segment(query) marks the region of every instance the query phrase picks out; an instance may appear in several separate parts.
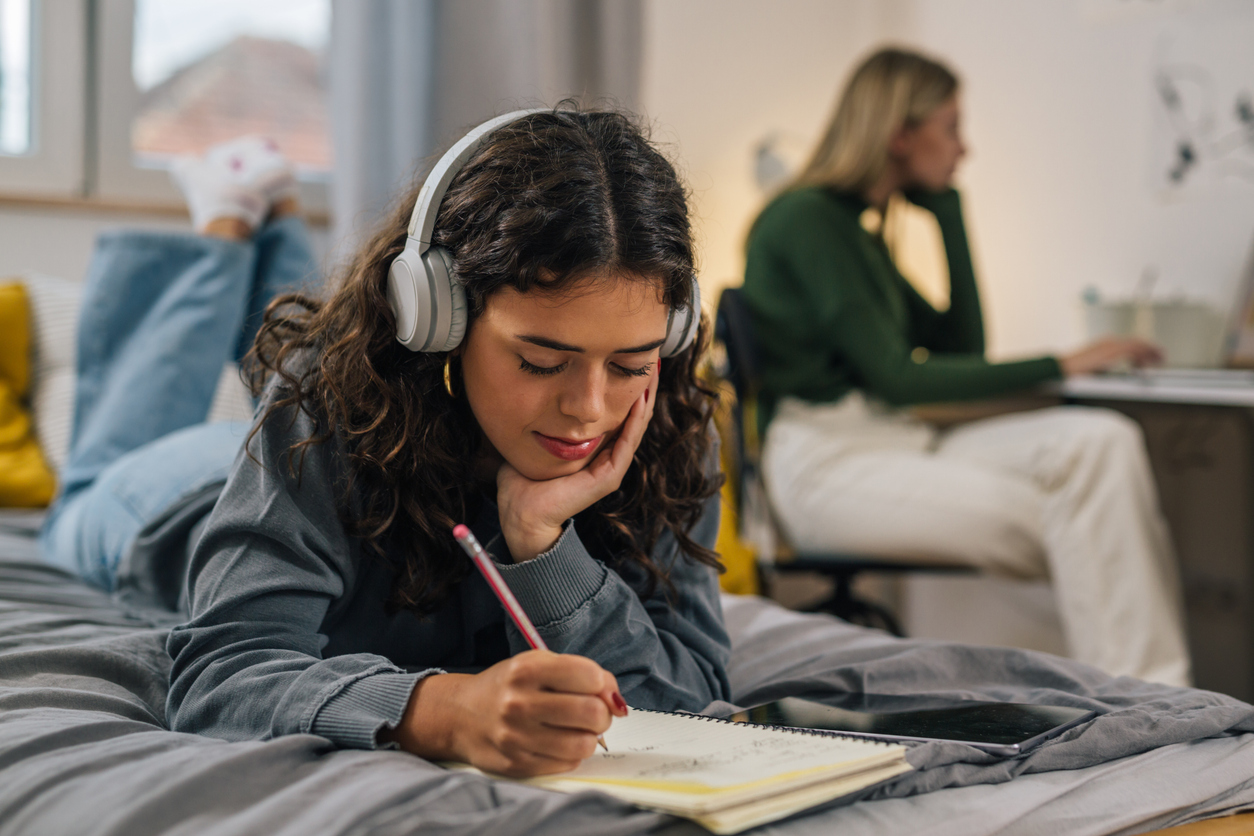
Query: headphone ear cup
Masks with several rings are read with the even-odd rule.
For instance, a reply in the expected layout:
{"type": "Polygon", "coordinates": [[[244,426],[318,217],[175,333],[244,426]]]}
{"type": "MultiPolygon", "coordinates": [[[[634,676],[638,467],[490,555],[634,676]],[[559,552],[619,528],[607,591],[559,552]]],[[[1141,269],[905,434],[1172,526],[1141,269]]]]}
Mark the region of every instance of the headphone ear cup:
{"type": "Polygon", "coordinates": [[[390,266],[388,275],[387,298],[396,320],[396,337],[411,352],[440,352],[452,350],[460,343],[466,330],[467,316],[464,288],[452,279],[452,260],[447,250],[435,246],[420,254],[417,239],[409,238],[406,247],[390,266]]]}
{"type": "Polygon", "coordinates": [[[408,246],[392,263],[389,269],[387,289],[387,298],[396,322],[396,338],[408,349],[416,352],[427,337],[430,319],[429,291],[425,286],[426,273],[421,257],[416,250],[408,246]]]}
{"type": "Polygon", "coordinates": [[[672,310],[668,320],[668,328],[665,341],[660,350],[660,357],[672,357],[686,350],[694,341],[700,323],[701,311],[701,296],[699,284],[694,276],[691,280],[691,301],[689,305],[672,310]]]}
{"type": "Polygon", "coordinates": [[[426,351],[435,352],[451,351],[460,345],[465,336],[468,320],[467,302],[464,287],[453,276],[452,258],[446,249],[432,246],[423,257],[432,285],[440,289],[438,295],[442,309],[437,319],[437,329],[426,351]],[[447,298],[444,292],[447,288],[447,298]]]}

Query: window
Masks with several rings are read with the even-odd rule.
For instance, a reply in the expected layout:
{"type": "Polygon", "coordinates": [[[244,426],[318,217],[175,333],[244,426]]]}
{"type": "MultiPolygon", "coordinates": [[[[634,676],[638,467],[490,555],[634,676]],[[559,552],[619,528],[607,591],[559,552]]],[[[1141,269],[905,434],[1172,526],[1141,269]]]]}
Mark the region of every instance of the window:
{"type": "Polygon", "coordinates": [[[297,165],[305,206],[316,213],[326,211],[326,182],[332,165],[326,106],[326,57],[331,22],[331,0],[0,0],[0,194],[6,197],[85,198],[105,204],[181,207],[182,199],[166,171],[173,157],[200,153],[216,143],[248,133],[270,136],[297,165]]]}
{"type": "Polygon", "coordinates": [[[131,73],[142,97],[131,127],[131,150],[139,164],[160,165],[172,155],[203,152],[207,147],[243,134],[263,134],[270,137],[304,171],[325,175],[330,169],[323,59],[328,38],[330,9],[328,0],[268,0],[263,5],[251,0],[136,0],[131,73]]]}
{"type": "Polygon", "coordinates": [[[84,188],[84,152],[85,100],[83,95],[86,49],[84,6],[80,3],[28,0],[0,0],[0,188],[8,194],[66,197],[81,195],[84,188]]]}
{"type": "Polygon", "coordinates": [[[169,203],[180,199],[165,170],[172,158],[181,154],[197,154],[219,142],[248,133],[269,135],[298,166],[305,205],[314,210],[326,209],[325,182],[332,164],[327,127],[325,55],[330,33],[331,0],[99,0],[99,62],[96,90],[100,114],[96,153],[98,194],[105,199],[169,203]]]}
{"type": "Polygon", "coordinates": [[[25,154],[30,150],[31,70],[31,0],[0,0],[0,154],[12,156],[25,154]]]}

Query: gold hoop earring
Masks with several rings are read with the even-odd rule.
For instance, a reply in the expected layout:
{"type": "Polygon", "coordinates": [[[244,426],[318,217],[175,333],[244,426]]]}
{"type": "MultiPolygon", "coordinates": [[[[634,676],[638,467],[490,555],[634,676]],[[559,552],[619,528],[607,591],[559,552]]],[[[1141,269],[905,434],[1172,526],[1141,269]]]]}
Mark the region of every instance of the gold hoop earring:
{"type": "Polygon", "coordinates": [[[452,385],[451,366],[452,354],[446,355],[446,360],[443,369],[443,379],[445,388],[448,394],[451,398],[455,398],[452,385]]]}

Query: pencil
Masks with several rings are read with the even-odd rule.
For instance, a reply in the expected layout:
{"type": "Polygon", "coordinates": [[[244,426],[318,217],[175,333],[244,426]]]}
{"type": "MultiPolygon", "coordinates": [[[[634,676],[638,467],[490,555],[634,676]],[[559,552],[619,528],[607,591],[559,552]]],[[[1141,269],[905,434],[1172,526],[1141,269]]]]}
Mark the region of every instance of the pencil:
{"type": "MultiPolygon", "coordinates": [[[[547,650],[547,646],[497,569],[493,561],[467,526],[459,523],[453,530],[454,537],[478,569],[502,605],[508,615],[520,631],[531,648],[547,650]]],[[[597,737],[597,742],[602,748],[609,751],[602,735],[597,737]]]]}

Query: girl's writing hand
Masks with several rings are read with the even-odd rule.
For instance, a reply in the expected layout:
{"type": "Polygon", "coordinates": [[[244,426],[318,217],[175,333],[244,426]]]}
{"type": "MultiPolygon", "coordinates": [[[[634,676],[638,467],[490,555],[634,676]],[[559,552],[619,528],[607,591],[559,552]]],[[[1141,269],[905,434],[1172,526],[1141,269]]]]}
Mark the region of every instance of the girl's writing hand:
{"type": "MultiPolygon", "coordinates": [[[[454,674],[433,675],[418,683],[399,726],[380,735],[382,742],[396,741],[402,749],[431,760],[459,760],[489,772],[516,778],[569,771],[596,751],[597,737],[610,727],[614,697],[622,705],[615,677],[588,658],[534,649],[509,658],[476,675],[454,674]]],[[[623,716],[627,711],[613,710],[614,716],[623,716]]]]}
{"type": "Polygon", "coordinates": [[[507,463],[502,464],[497,474],[499,516],[503,535],[515,563],[533,559],[553,546],[561,534],[563,523],[618,488],[634,456],[653,413],[660,370],[660,360],[658,368],[644,393],[634,403],[616,438],[606,443],[587,467],[569,475],[542,481],[531,480],[507,463]]]}

